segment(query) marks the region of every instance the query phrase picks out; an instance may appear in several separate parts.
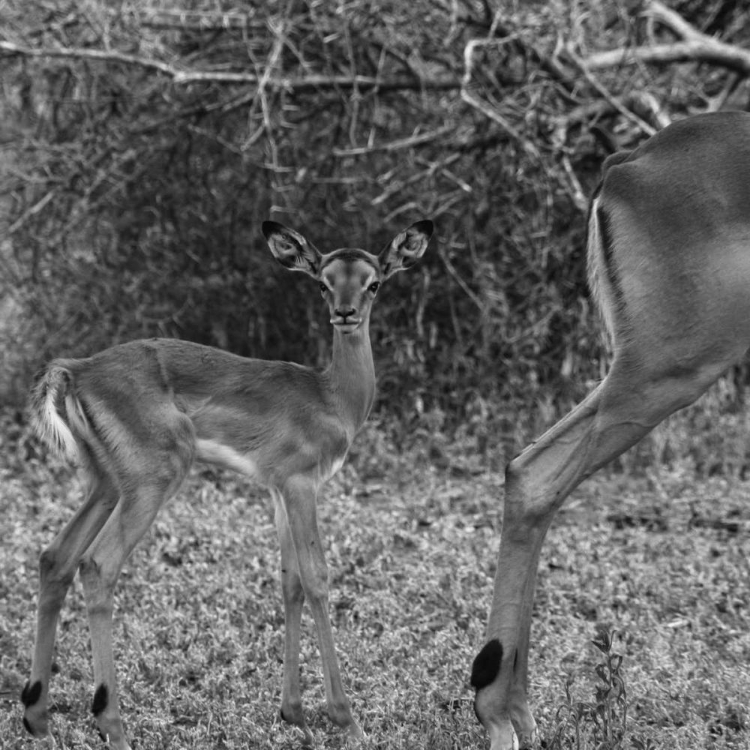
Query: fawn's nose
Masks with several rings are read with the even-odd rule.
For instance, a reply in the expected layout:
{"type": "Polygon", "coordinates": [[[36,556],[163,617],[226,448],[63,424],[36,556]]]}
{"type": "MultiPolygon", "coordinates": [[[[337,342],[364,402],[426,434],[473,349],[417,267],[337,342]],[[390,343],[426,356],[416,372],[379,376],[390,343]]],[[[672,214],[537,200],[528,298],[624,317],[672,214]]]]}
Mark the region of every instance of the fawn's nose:
{"type": "Polygon", "coordinates": [[[357,310],[350,306],[348,307],[339,307],[334,310],[335,314],[341,318],[345,321],[347,317],[354,316],[356,315],[357,310]]]}

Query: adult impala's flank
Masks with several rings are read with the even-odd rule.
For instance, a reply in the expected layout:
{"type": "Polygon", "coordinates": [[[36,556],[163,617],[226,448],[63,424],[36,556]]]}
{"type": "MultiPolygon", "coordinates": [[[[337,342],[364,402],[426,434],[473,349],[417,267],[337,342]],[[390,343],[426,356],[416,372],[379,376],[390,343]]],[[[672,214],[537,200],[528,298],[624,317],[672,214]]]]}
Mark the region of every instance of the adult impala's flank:
{"type": "Polygon", "coordinates": [[[128,749],[119,712],[112,646],[113,591],[124,562],[168,498],[178,490],[194,460],[227,467],[257,478],[271,489],[281,550],[281,580],[286,622],[281,716],[302,730],[306,745],[313,741],[302,710],[299,677],[300,619],[305,598],[310,604],[318,635],[329,716],[353,738],[363,737],[343,689],[329,620],[327,570],[316,520],[316,497],[321,486],[340,468],[353,439],[367,417],[375,396],[375,378],[369,334],[370,309],[381,282],[415,263],[425,251],[434,226],[427,219],[410,225],[377,256],[360,249],[344,248],[323,255],[299,233],[274,222],[264,222],[263,231],[273,256],[285,267],[314,277],[329,307],[334,333],[332,363],[323,373],[291,363],[242,358],[214,348],[170,339],[141,340],[113,347],[86,359],[55,359],[42,374],[31,394],[31,416],[40,435],[54,448],[80,463],[88,485],[84,503],[41,556],[37,628],[31,675],[22,693],[25,728],[36,737],[47,734],[49,685],[57,619],[68,588],[80,567],[91,633],[95,687],[93,710],[99,731],[116,749],[128,749]]]}
{"type": "Polygon", "coordinates": [[[615,154],[605,162],[603,179],[593,197],[588,218],[588,260],[590,283],[613,344],[613,363],[605,380],[576,408],[510,463],[506,471],[504,516],[499,557],[486,643],[474,661],[472,680],[477,715],[490,734],[492,750],[530,746],[537,731],[527,701],[529,633],[538,559],[547,528],[568,494],[586,477],[634,444],[671,413],[695,401],[728,367],[742,358],[750,345],[750,114],[730,112],[697,116],[671,125],[632,152],[615,154]]]}

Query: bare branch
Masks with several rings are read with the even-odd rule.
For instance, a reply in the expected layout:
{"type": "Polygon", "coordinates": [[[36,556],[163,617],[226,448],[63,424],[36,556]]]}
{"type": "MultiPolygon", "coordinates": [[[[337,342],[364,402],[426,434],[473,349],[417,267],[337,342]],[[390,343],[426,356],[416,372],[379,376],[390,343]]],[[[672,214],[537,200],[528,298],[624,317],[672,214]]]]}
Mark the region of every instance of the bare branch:
{"type": "Polygon", "coordinates": [[[42,198],[29,208],[15,221],[11,224],[7,231],[9,235],[13,234],[26,223],[29,218],[39,213],[55,196],[55,191],[51,190],[42,198]]]}
{"type": "Polygon", "coordinates": [[[460,82],[456,77],[450,76],[431,78],[420,78],[402,75],[384,79],[361,75],[309,75],[302,78],[269,76],[266,81],[264,76],[245,72],[183,70],[162,61],[113,51],[104,51],[85,48],[32,48],[5,41],[0,41],[0,53],[40,58],[55,58],[84,59],[138,66],[161,73],[171,78],[176,85],[183,85],[199,82],[258,85],[264,82],[268,88],[299,92],[322,89],[352,89],[358,87],[364,89],[394,90],[409,89],[455,90],[460,88],[460,82]]]}
{"type": "Polygon", "coordinates": [[[211,12],[180,10],[152,9],[141,10],[140,19],[141,25],[159,29],[180,29],[202,31],[209,31],[239,29],[247,29],[252,27],[265,28],[265,20],[252,21],[252,13],[228,12],[211,12]]]}
{"type": "Polygon", "coordinates": [[[685,40],[709,38],[696,29],[683,19],[677,12],[666,6],[659,0],[650,0],[644,8],[644,14],[656,21],[664,25],[672,31],[679,37],[685,40]]]}
{"type": "Polygon", "coordinates": [[[651,0],[647,4],[643,13],[670,29],[681,41],[675,43],[617,49],[593,54],[582,61],[588,71],[611,67],[629,65],[643,62],[660,64],[678,62],[707,62],[728,68],[746,76],[750,75],[750,50],[722,42],[697,30],[676,13],[657,0],[651,0]]]}
{"type": "Polygon", "coordinates": [[[687,62],[707,62],[723,66],[744,75],[750,75],[750,52],[712,39],[711,42],[685,42],[647,47],[626,48],[594,54],[585,59],[584,63],[589,70],[634,64],[638,62],[658,63],[687,62]]]}
{"type": "Polygon", "coordinates": [[[336,148],[333,149],[333,154],[338,157],[358,156],[377,151],[393,151],[405,148],[409,148],[427,143],[447,134],[455,131],[455,126],[451,124],[430,132],[415,135],[381,144],[377,144],[370,146],[358,147],[346,149],[336,148]]]}
{"type": "Polygon", "coordinates": [[[585,62],[576,55],[571,46],[567,46],[566,52],[569,57],[578,68],[589,83],[614,109],[630,120],[648,136],[655,135],[656,129],[620,102],[618,98],[614,96],[590,73],[585,62]]]}
{"type": "Polygon", "coordinates": [[[4,52],[8,55],[21,55],[26,57],[49,58],[69,58],[86,59],[135,65],[158,71],[176,78],[182,73],[164,62],[148,58],[144,58],[112,51],[105,51],[83,48],[63,48],[51,49],[45,48],[37,49],[20,45],[6,41],[0,41],[0,52],[4,52]]]}
{"type": "Polygon", "coordinates": [[[509,36],[501,39],[473,39],[468,42],[464,50],[464,73],[461,85],[461,97],[464,102],[476,109],[499,125],[506,133],[532,156],[538,157],[538,151],[534,145],[526,139],[494,108],[474,94],[471,90],[472,77],[474,65],[474,53],[477,48],[488,46],[501,46],[514,40],[516,36],[509,36]]]}

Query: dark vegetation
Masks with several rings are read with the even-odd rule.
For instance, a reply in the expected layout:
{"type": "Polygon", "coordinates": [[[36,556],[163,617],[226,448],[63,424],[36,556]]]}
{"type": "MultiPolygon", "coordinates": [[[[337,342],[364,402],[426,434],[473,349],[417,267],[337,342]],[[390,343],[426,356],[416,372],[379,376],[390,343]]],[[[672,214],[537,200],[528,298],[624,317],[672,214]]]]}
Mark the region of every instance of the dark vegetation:
{"type": "Polygon", "coordinates": [[[523,2],[493,5],[489,0],[321,3],[298,0],[244,4],[225,2],[24,3],[7,0],[0,40],[0,223],[0,399],[7,405],[22,405],[31,373],[54,354],[85,355],[117,342],[144,336],[174,336],[228,348],[244,355],[325,364],[330,337],[322,304],[303,279],[280,274],[263,249],[259,225],[269,215],[300,229],[324,250],[351,244],[377,250],[395,230],[421,216],[435,219],[439,234],[418,274],[395,281],[383,296],[373,326],[380,381],[380,408],[410,433],[420,429],[472,435],[478,449],[516,438],[522,414],[534,413],[534,427],[580,398],[604,370],[598,322],[585,286],[584,202],[597,180],[600,162],[612,149],[632,147],[671,119],[716,108],[746,108],[748,93],[742,56],[750,34],[750,23],[740,3],[681,1],[670,10],[658,2],[523,2]],[[718,49],[715,37],[739,50],[740,57],[718,49]]]}

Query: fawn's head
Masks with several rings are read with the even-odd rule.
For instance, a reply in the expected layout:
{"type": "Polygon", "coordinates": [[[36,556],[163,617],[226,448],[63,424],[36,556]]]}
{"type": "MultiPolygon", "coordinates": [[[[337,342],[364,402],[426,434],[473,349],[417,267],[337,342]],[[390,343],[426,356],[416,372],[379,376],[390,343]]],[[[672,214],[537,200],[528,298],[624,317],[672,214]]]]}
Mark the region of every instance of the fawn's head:
{"type": "Polygon", "coordinates": [[[359,248],[341,248],[325,254],[321,253],[299,233],[277,222],[263,221],[262,230],[271,251],[277,261],[290,270],[302,271],[316,280],[329,307],[331,323],[342,333],[350,333],[368,324],[372,303],[381,283],[397,272],[411,267],[424,253],[433,231],[433,223],[429,220],[421,220],[399,233],[377,256],[359,248]]]}

